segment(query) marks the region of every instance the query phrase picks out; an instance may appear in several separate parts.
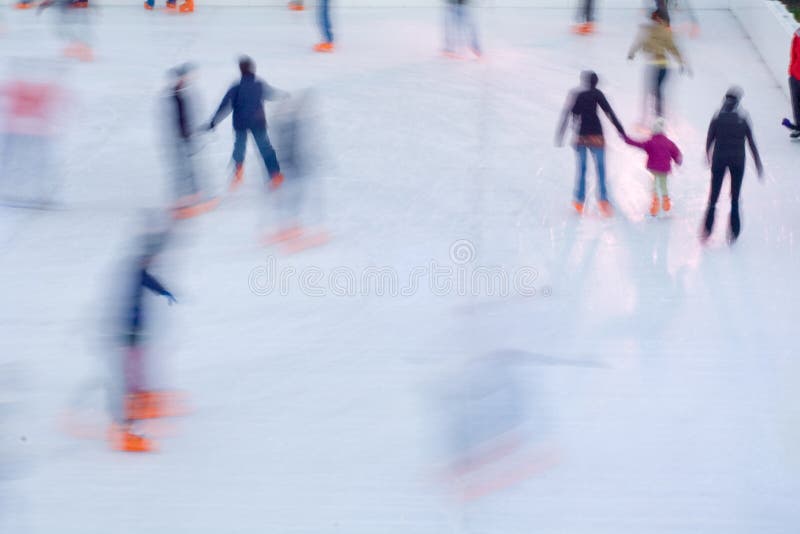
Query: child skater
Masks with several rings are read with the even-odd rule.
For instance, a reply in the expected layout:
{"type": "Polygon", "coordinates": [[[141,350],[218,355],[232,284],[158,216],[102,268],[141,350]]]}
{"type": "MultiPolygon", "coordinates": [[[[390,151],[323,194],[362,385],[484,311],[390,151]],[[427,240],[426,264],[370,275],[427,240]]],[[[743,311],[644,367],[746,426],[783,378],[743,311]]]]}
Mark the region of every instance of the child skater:
{"type": "Polygon", "coordinates": [[[646,166],[653,176],[653,196],[649,214],[655,217],[661,208],[665,213],[671,210],[671,204],[667,187],[667,178],[671,171],[671,165],[673,161],[678,165],[682,165],[682,154],[676,145],[664,133],[664,119],[660,117],[655,120],[652,129],[652,136],[646,141],[636,141],[625,135],[624,139],[627,144],[644,150],[648,157],[646,166]]]}

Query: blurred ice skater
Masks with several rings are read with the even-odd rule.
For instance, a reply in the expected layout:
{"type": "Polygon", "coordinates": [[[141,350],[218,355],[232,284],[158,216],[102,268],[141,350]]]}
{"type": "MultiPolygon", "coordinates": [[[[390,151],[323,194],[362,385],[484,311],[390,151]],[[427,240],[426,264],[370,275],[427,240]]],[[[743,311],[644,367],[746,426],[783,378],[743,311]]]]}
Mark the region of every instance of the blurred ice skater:
{"type": "Polygon", "coordinates": [[[593,33],[595,28],[595,0],[583,0],[578,11],[578,23],[574,28],[575,33],[586,35],[593,33]]]}
{"type": "Polygon", "coordinates": [[[322,38],[321,42],[314,46],[314,51],[321,52],[333,52],[334,48],[334,39],[330,14],[330,4],[331,0],[320,0],[317,7],[318,13],[318,22],[322,38]]]}
{"type": "Polygon", "coordinates": [[[759,178],[763,178],[763,167],[753,135],[749,116],[739,105],[744,92],[738,87],[731,87],[726,93],[722,107],[715,115],[709,126],[706,145],[706,151],[711,167],[711,185],[704,223],[701,233],[701,242],[706,243],[713,229],[715,214],[715,207],[719,197],[726,172],[730,172],[731,183],[730,188],[731,201],[730,222],[728,233],[728,242],[733,245],[740,233],[741,227],[739,208],[739,199],[745,168],[745,140],[749,146],[754,159],[759,178]]]}
{"type": "MultiPolygon", "coordinates": [[[[650,79],[649,88],[656,116],[664,116],[664,84],[668,75],[670,63],[669,57],[672,56],[679,64],[681,72],[688,71],[688,67],[683,56],[675,43],[673,35],[668,23],[657,9],[651,15],[651,22],[643,26],[629,51],[628,59],[632,60],[641,49],[648,56],[649,68],[648,75],[650,79]]],[[[647,122],[648,97],[645,98],[643,123],[647,122]]]]}
{"type": "Polygon", "coordinates": [[[581,75],[582,87],[573,91],[569,96],[556,137],[556,145],[560,146],[571,118],[576,130],[575,146],[578,169],[574,194],[573,206],[579,214],[583,214],[584,209],[588,152],[595,159],[598,183],[598,202],[601,213],[607,217],[613,215],[613,210],[609,201],[606,186],[605,153],[605,140],[598,112],[598,106],[612,122],[620,135],[625,136],[625,131],[602,91],[596,88],[600,80],[594,71],[583,71],[581,75]]]}
{"type": "MultiPolygon", "coordinates": [[[[184,2],[178,6],[176,0],[167,0],[166,5],[167,12],[194,13],[194,0],[184,0],[184,2]]],[[[145,0],[144,5],[144,9],[150,11],[155,10],[155,0],[145,0]]]]}
{"type": "Polygon", "coordinates": [[[444,51],[445,56],[452,57],[458,57],[465,42],[471,51],[479,58],[482,54],[476,24],[468,4],[469,0],[446,0],[446,5],[444,31],[444,38],[445,42],[444,51]]]}
{"type": "Polygon", "coordinates": [[[253,136],[268,171],[270,188],[274,189],[280,186],[284,178],[281,172],[276,153],[270,142],[267,130],[267,124],[263,104],[264,100],[275,100],[288,98],[289,94],[273,87],[255,76],[255,65],[250,57],[242,56],[239,61],[241,79],[227,91],[207,128],[212,129],[232,111],[233,115],[233,126],[235,133],[235,142],[232,157],[235,164],[235,173],[229,189],[234,190],[243,182],[243,166],[248,136],[248,132],[253,136]]]}
{"type": "Polygon", "coordinates": [[[165,96],[165,104],[170,123],[167,128],[167,142],[170,155],[174,185],[174,216],[181,219],[198,215],[215,207],[218,202],[216,198],[209,197],[198,183],[198,177],[194,158],[199,149],[197,137],[202,129],[196,119],[196,100],[193,87],[196,69],[192,64],[186,63],[171,70],[171,81],[165,96]]]}
{"type": "Polygon", "coordinates": [[[93,61],[94,55],[90,43],[90,15],[87,9],[89,3],[73,0],[44,0],[39,6],[37,12],[40,13],[45,9],[54,5],[59,7],[58,34],[67,43],[63,52],[65,56],[86,62],[93,61]]]}
{"type": "Polygon", "coordinates": [[[322,212],[320,200],[321,196],[320,185],[314,182],[315,166],[315,157],[319,152],[319,140],[314,137],[314,98],[311,91],[305,91],[281,103],[271,122],[276,146],[282,155],[282,171],[285,177],[284,183],[271,197],[270,214],[275,222],[267,230],[262,239],[264,245],[280,244],[285,252],[298,252],[307,248],[324,244],[328,239],[327,233],[319,227],[319,218],[322,212]]]}
{"type": "Polygon", "coordinates": [[[128,291],[123,295],[120,322],[120,353],[110,389],[109,402],[113,421],[109,436],[113,449],[132,452],[145,452],[153,449],[151,441],[134,432],[135,421],[169,415],[168,396],[152,391],[148,373],[149,368],[146,350],[148,332],[146,294],[150,292],[165,297],[170,305],[176,302],[174,296],[148,271],[164,249],[168,235],[168,229],[157,228],[149,231],[143,236],[134,257],[130,275],[130,285],[128,291]]]}
{"type": "Polygon", "coordinates": [[[25,62],[17,66],[12,79],[0,85],[0,199],[7,204],[25,207],[47,207],[53,205],[56,185],[53,157],[56,130],[55,125],[55,116],[63,95],[57,83],[53,81],[52,66],[25,62]]]}
{"type": "Polygon", "coordinates": [[[800,138],[800,28],[798,28],[793,35],[791,46],[789,72],[789,80],[788,80],[792,105],[794,123],[784,118],[784,125],[793,130],[790,136],[793,140],[800,138]]]}

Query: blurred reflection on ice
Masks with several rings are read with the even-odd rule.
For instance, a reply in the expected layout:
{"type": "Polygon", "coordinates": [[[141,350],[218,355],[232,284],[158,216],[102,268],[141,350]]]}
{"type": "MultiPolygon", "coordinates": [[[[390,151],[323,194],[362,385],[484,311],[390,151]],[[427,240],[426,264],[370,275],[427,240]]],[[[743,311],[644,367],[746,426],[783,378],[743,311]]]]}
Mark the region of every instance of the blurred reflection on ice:
{"type": "Polygon", "coordinates": [[[58,182],[53,156],[57,137],[57,112],[63,104],[63,94],[59,80],[62,70],[58,62],[27,59],[15,59],[10,62],[0,83],[0,200],[6,204],[18,204],[34,207],[45,206],[53,202],[58,182]]]}
{"type": "Polygon", "coordinates": [[[536,385],[536,366],[529,366],[531,354],[515,350],[499,350],[469,361],[446,386],[442,398],[445,420],[441,426],[446,429],[445,450],[448,457],[444,471],[444,482],[456,497],[463,500],[472,500],[511,487],[552,467],[557,462],[557,453],[551,442],[552,431],[540,390],[536,385]]]}

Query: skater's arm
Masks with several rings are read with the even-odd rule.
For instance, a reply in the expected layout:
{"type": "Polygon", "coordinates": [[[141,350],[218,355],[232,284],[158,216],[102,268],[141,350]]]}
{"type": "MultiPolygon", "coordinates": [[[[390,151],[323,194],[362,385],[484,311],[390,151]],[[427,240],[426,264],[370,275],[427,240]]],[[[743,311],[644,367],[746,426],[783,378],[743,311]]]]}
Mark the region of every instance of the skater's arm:
{"type": "Polygon", "coordinates": [[[563,140],[569,121],[570,117],[573,113],[575,102],[575,95],[571,94],[568,99],[566,104],[565,104],[556,134],[555,142],[556,146],[560,146],[563,144],[563,140]]]}
{"type": "Polygon", "coordinates": [[[630,60],[634,59],[635,56],[642,47],[645,39],[645,34],[643,30],[640,31],[630,48],[628,54],[628,59],[630,60]]]}
{"type": "Polygon", "coordinates": [[[646,142],[642,142],[638,141],[632,139],[626,135],[623,135],[623,139],[628,145],[636,147],[641,149],[645,149],[646,147],[646,142]]]}
{"type": "Polygon", "coordinates": [[[711,158],[711,150],[714,143],[716,139],[717,117],[715,116],[710,123],[707,135],[706,148],[706,154],[709,162],[711,158]]]}
{"type": "Polygon", "coordinates": [[[598,91],[599,94],[598,103],[601,108],[617,130],[623,137],[626,135],[624,128],[611,107],[603,93],[598,91]]]}
{"type": "Polygon", "coordinates": [[[678,147],[672,142],[671,151],[671,156],[674,162],[678,165],[682,165],[683,157],[682,153],[678,147]]]}
{"type": "Polygon", "coordinates": [[[747,141],[754,159],[759,178],[763,175],[763,167],[759,152],[757,148],[749,121],[748,121],[746,125],[746,135],[747,141]]]}
{"type": "Polygon", "coordinates": [[[175,302],[174,296],[156,279],[146,271],[144,271],[142,277],[142,283],[144,287],[157,294],[167,297],[170,303],[175,302]]]}
{"type": "Polygon", "coordinates": [[[185,104],[182,98],[175,96],[177,112],[177,116],[179,127],[180,135],[184,140],[188,140],[191,136],[191,132],[188,123],[186,113],[185,104]]]}
{"type": "Polygon", "coordinates": [[[230,88],[223,98],[209,125],[212,128],[231,113],[232,109],[233,94],[237,86],[230,88]]]}
{"type": "Polygon", "coordinates": [[[263,90],[263,100],[268,101],[284,100],[289,98],[290,94],[287,92],[276,88],[271,86],[267,82],[262,82],[263,90]]]}

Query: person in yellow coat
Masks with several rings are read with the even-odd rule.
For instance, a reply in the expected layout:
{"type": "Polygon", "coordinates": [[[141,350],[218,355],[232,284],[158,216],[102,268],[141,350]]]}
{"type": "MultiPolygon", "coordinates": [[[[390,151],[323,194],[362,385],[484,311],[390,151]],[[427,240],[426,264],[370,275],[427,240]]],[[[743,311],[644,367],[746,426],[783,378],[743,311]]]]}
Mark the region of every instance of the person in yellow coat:
{"type": "Polygon", "coordinates": [[[628,54],[628,59],[632,60],[640,50],[647,55],[650,66],[650,92],[653,99],[655,114],[660,117],[664,115],[664,100],[663,91],[670,67],[670,58],[674,59],[679,65],[681,72],[688,71],[688,66],[683,55],[676,44],[669,24],[660,11],[656,10],[651,15],[651,22],[643,26],[628,54]]]}

